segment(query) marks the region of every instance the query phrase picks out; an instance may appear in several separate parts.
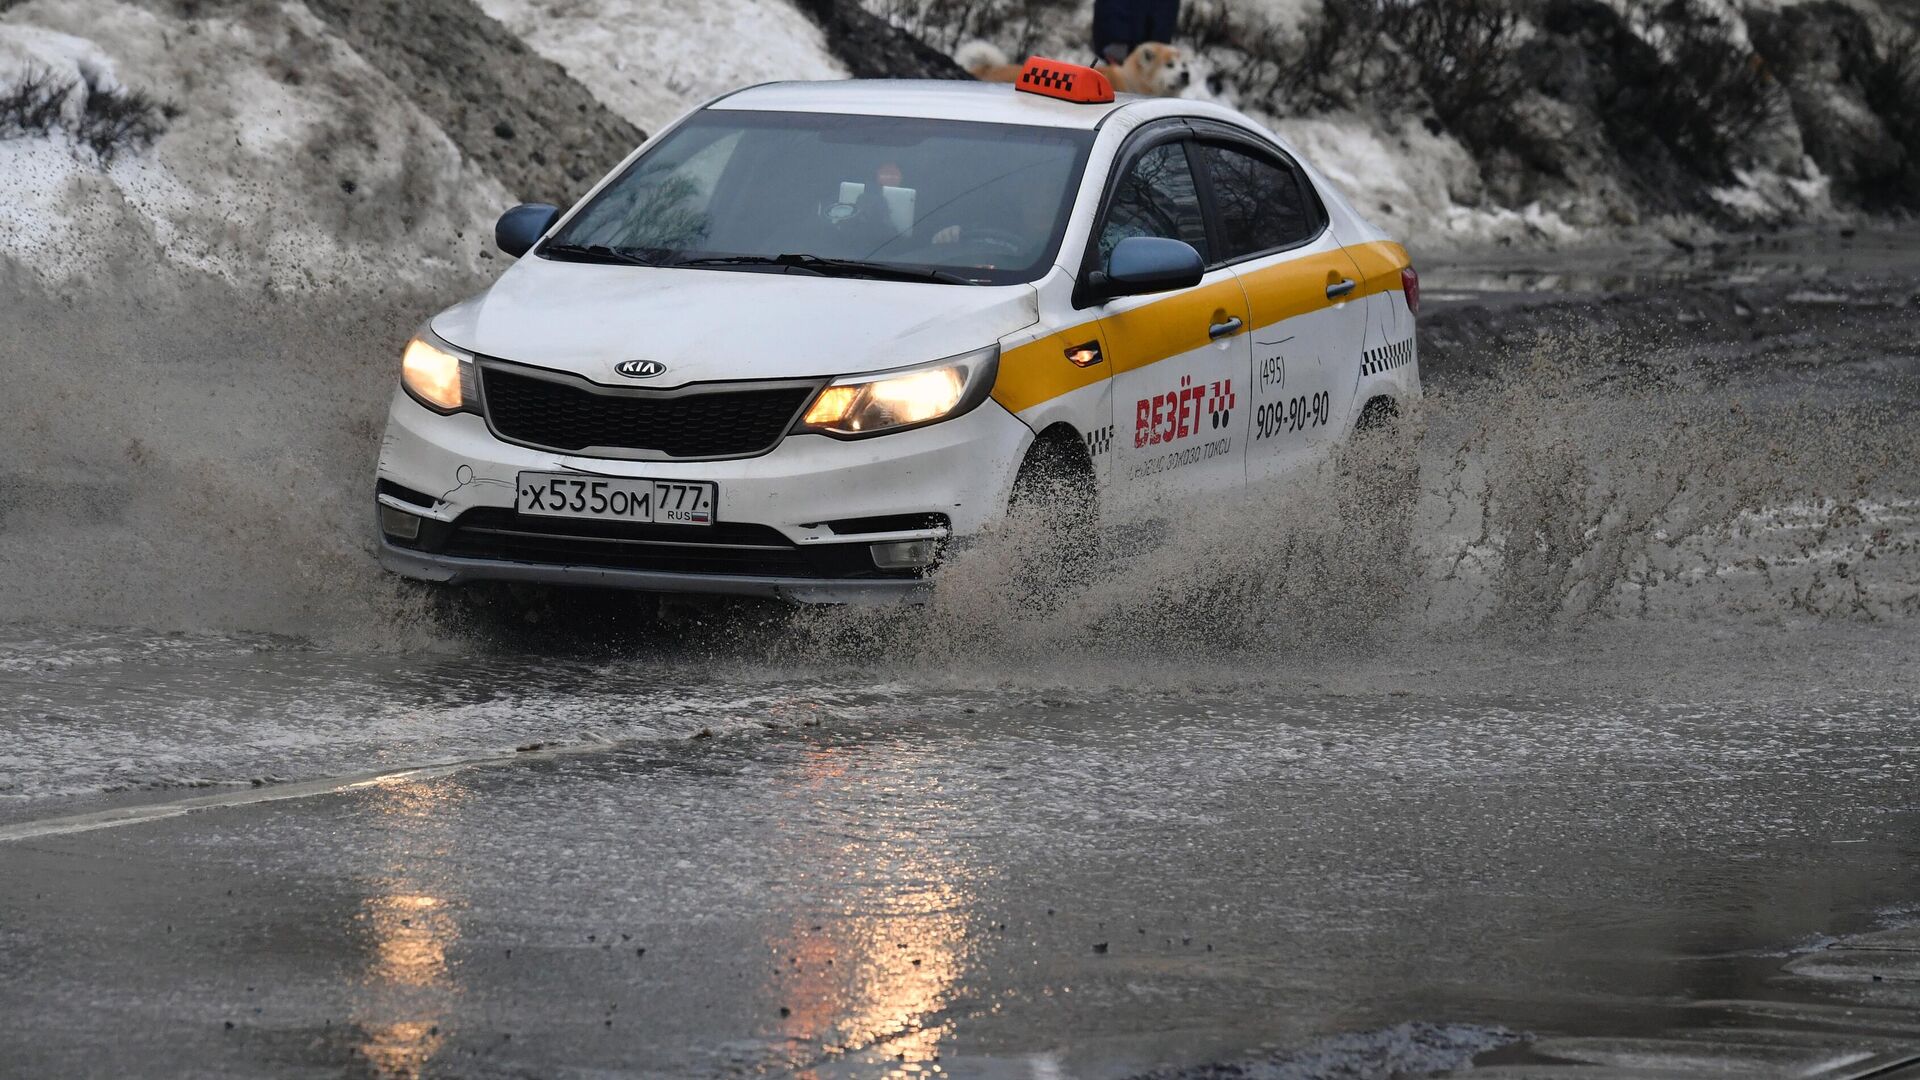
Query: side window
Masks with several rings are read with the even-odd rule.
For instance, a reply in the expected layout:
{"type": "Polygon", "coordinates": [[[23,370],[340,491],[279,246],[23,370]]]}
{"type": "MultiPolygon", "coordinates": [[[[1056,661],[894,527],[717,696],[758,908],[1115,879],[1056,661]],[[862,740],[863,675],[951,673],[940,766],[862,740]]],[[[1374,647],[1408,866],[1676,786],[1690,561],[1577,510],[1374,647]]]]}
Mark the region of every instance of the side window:
{"type": "Polygon", "coordinates": [[[1196,184],[1184,143],[1172,142],[1155,147],[1137,158],[1117,185],[1099,235],[1098,248],[1102,266],[1119,240],[1137,235],[1183,240],[1199,250],[1204,260],[1210,262],[1205,225],[1196,184]]]}
{"type": "Polygon", "coordinates": [[[1294,245],[1311,237],[1318,229],[1318,214],[1296,171],[1269,159],[1229,146],[1201,144],[1196,147],[1211,181],[1217,208],[1223,260],[1294,245]]]}

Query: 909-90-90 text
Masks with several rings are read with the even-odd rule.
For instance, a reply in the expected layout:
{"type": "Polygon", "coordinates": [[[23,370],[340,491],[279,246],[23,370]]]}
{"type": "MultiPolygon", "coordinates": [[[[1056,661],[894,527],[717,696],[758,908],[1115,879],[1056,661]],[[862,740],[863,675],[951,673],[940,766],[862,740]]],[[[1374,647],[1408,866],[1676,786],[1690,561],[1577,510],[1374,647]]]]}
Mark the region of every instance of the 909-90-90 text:
{"type": "Polygon", "coordinates": [[[1277,400],[1257,406],[1254,418],[1255,439],[1265,439],[1329,424],[1331,410],[1330,393],[1318,392],[1313,394],[1277,400]]]}

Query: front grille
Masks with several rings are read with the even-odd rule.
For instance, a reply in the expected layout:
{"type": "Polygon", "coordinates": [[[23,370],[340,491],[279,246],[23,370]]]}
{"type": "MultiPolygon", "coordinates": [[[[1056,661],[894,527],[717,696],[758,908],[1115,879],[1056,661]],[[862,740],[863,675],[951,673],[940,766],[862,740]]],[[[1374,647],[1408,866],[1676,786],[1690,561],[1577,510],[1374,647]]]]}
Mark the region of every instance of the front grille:
{"type": "Polygon", "coordinates": [[[654,451],[671,458],[709,458],[752,455],[769,450],[790,426],[815,389],[807,384],[791,384],[756,388],[667,393],[626,390],[593,390],[585,386],[524,375],[496,365],[484,365],[482,399],[494,431],[510,441],[568,451],[602,448],[618,451],[654,451]]]}
{"type": "Polygon", "coordinates": [[[885,571],[875,568],[866,544],[795,545],[775,529],[764,525],[720,522],[708,527],[620,523],[524,516],[506,508],[475,508],[461,515],[450,527],[429,523],[417,547],[452,556],[557,565],[598,567],[677,573],[835,579],[912,578],[914,571],[885,571]]]}

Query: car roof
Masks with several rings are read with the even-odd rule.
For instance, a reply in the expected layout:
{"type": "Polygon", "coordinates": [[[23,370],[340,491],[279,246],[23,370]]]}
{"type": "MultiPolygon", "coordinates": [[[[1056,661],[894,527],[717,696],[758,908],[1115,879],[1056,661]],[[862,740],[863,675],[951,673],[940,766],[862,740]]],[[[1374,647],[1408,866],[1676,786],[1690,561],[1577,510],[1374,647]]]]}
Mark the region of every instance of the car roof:
{"type": "Polygon", "coordinates": [[[1094,129],[1107,115],[1143,99],[1133,95],[1118,95],[1113,103],[1079,104],[1015,90],[1012,84],[955,80],[855,80],[769,83],[746,88],[715,101],[709,108],[730,110],[808,112],[913,117],[1085,129],[1094,129]]]}

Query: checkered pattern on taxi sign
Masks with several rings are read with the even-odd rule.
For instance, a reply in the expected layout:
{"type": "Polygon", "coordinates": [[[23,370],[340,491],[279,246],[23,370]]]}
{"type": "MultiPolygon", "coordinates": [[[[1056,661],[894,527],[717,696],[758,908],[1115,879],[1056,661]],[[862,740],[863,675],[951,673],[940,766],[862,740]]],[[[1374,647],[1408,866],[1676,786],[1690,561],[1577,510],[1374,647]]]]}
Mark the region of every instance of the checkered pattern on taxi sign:
{"type": "Polygon", "coordinates": [[[1366,351],[1363,360],[1362,373],[1363,377],[1387,372],[1412,363],[1415,358],[1414,339],[1410,337],[1402,341],[1389,344],[1383,347],[1366,351]]]}
{"type": "Polygon", "coordinates": [[[1072,73],[1044,69],[1028,68],[1022,72],[1021,82],[1028,85],[1072,93],[1074,86],[1074,77],[1072,73]]]}
{"type": "Polygon", "coordinates": [[[1026,62],[1015,86],[1018,90],[1078,103],[1108,103],[1114,100],[1113,86],[1106,77],[1092,68],[1036,56],[1026,62]]]}

